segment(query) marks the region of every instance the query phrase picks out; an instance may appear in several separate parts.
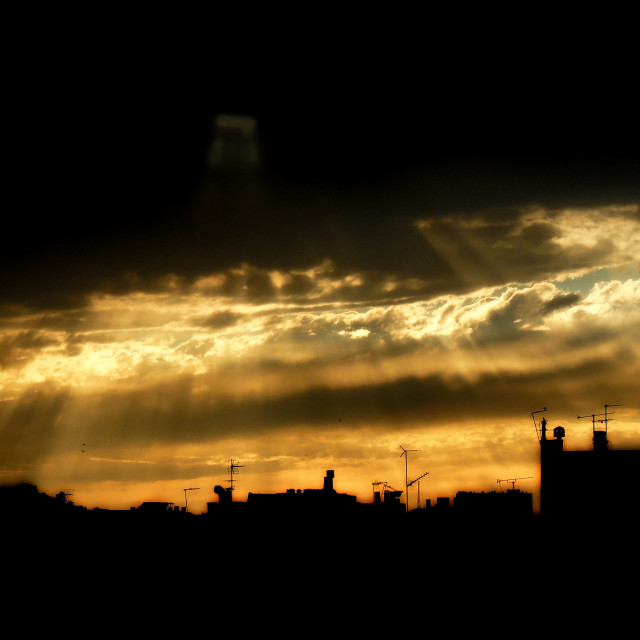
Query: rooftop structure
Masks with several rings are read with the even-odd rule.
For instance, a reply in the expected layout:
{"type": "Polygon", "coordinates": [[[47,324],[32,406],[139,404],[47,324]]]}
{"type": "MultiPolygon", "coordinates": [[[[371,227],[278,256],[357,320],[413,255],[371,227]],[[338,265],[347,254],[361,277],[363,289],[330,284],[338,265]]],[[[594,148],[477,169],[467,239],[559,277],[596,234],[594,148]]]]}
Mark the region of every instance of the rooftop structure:
{"type": "Polygon", "coordinates": [[[564,446],[565,430],[561,425],[553,428],[553,440],[547,437],[547,421],[542,419],[540,438],[540,460],[541,480],[540,489],[541,515],[548,519],[570,521],[598,520],[603,523],[631,519],[640,511],[640,449],[612,449],[606,429],[596,428],[594,418],[593,449],[581,451],[567,451],[564,446]]]}
{"type": "Polygon", "coordinates": [[[333,470],[327,470],[322,489],[290,489],[283,493],[265,494],[248,493],[247,505],[258,508],[280,509],[313,510],[320,510],[324,511],[340,509],[353,506],[357,503],[356,496],[336,492],[333,486],[333,482],[335,475],[333,470]]]}

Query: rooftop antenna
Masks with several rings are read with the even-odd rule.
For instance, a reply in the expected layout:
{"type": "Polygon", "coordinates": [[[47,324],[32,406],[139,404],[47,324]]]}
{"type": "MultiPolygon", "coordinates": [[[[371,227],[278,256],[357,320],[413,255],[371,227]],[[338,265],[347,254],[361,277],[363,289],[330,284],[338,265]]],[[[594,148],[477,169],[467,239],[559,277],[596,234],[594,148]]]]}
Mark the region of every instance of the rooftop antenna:
{"type": "Polygon", "coordinates": [[[498,484],[502,482],[508,482],[512,483],[512,491],[515,487],[515,483],[517,480],[524,479],[530,479],[534,477],[518,477],[520,478],[506,479],[497,479],[498,484]]]}
{"type": "Polygon", "coordinates": [[[605,431],[606,429],[606,420],[604,419],[596,419],[606,415],[606,413],[602,413],[604,414],[591,414],[589,415],[577,416],[577,419],[591,418],[592,420],[592,424],[594,435],[596,430],[595,427],[596,422],[603,423],[604,421],[605,425],[605,431]]]}
{"type": "Polygon", "coordinates": [[[613,412],[608,411],[609,407],[617,407],[621,405],[617,404],[604,404],[605,413],[588,415],[582,416],[578,416],[577,419],[581,419],[591,417],[592,421],[593,437],[594,449],[608,448],[607,434],[609,417],[613,412]],[[605,424],[604,431],[600,431],[596,432],[596,422],[603,423],[605,424]]]}
{"type": "Polygon", "coordinates": [[[605,434],[607,431],[607,424],[609,419],[608,416],[608,408],[611,407],[618,407],[622,405],[616,404],[606,404],[604,405],[605,411],[605,416],[604,420],[605,428],[605,434]]]}
{"type": "Polygon", "coordinates": [[[239,465],[235,463],[233,459],[231,459],[229,468],[228,469],[230,474],[229,485],[230,483],[229,491],[232,493],[234,489],[234,478],[233,480],[234,473],[237,473],[236,469],[244,467],[246,465],[239,465]]]}
{"type": "MultiPolygon", "coordinates": [[[[543,409],[535,411],[532,412],[532,417],[538,438],[539,441],[541,437],[541,435],[538,431],[538,426],[535,420],[535,414],[547,411],[546,405],[543,409]]],[[[546,426],[546,421],[544,423],[546,426]]]]}
{"type": "Polygon", "coordinates": [[[406,507],[406,511],[410,510],[409,509],[408,498],[408,452],[413,451],[418,451],[411,449],[405,449],[400,445],[399,445],[403,452],[400,457],[405,456],[405,492],[406,500],[405,498],[406,507]]]}
{"type": "Polygon", "coordinates": [[[372,482],[373,494],[373,499],[375,503],[375,487],[378,485],[383,485],[383,490],[385,485],[386,487],[386,482],[378,481],[374,481],[372,482]]]}
{"type": "MultiPolygon", "coordinates": [[[[417,497],[417,504],[418,510],[420,507],[420,485],[419,481],[424,477],[430,474],[428,473],[430,472],[426,472],[421,475],[410,482],[408,483],[407,488],[407,489],[413,485],[413,484],[417,483],[418,490],[417,497]]],[[[408,493],[407,495],[407,502],[408,500],[408,493]]]]}
{"type": "Polygon", "coordinates": [[[184,489],[185,497],[185,511],[188,512],[187,495],[187,491],[197,490],[200,488],[186,488],[184,489]]]}

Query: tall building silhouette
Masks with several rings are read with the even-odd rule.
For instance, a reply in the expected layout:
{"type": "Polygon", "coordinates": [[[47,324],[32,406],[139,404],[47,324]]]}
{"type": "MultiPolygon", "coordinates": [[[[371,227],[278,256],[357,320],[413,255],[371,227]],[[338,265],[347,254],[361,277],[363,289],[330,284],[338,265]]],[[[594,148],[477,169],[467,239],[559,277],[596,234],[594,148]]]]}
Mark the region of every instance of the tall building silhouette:
{"type": "Polygon", "coordinates": [[[590,521],[605,526],[623,521],[629,521],[638,515],[640,495],[640,449],[618,449],[611,447],[606,429],[593,429],[593,449],[580,451],[567,451],[564,445],[565,429],[559,425],[553,429],[553,438],[547,438],[546,420],[543,420],[540,441],[540,469],[541,473],[540,496],[541,515],[548,520],[570,522],[590,521]]]}

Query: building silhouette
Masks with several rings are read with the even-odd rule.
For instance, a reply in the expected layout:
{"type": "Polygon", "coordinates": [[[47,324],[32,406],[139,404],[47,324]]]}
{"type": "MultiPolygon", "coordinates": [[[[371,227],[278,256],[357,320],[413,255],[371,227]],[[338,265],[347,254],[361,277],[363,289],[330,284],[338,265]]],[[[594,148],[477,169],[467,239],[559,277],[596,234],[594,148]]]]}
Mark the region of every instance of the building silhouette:
{"type": "Polygon", "coordinates": [[[533,514],[533,498],[531,493],[514,488],[501,491],[480,492],[458,491],[454,499],[453,508],[456,514],[463,517],[503,520],[508,519],[531,518],[533,514]]]}
{"type": "Polygon", "coordinates": [[[640,449],[614,449],[608,439],[607,429],[593,429],[593,449],[581,451],[567,451],[564,445],[565,430],[561,425],[553,428],[553,438],[547,438],[546,420],[543,420],[540,441],[540,507],[543,518],[550,521],[579,524],[587,521],[608,526],[634,520],[638,514],[640,490],[640,449]]]}
{"type": "Polygon", "coordinates": [[[232,506],[235,513],[241,511],[246,514],[263,515],[267,512],[281,517],[285,516],[306,515],[317,513],[326,515],[338,512],[343,513],[353,510],[358,503],[356,496],[338,492],[334,489],[333,482],[335,475],[334,470],[327,470],[322,488],[289,489],[285,492],[273,493],[255,493],[249,492],[246,502],[233,502],[231,489],[215,485],[214,492],[218,498],[217,502],[207,502],[207,514],[212,515],[229,510],[232,506]]]}
{"type": "Polygon", "coordinates": [[[290,489],[283,493],[265,494],[248,493],[247,504],[252,508],[276,510],[320,510],[324,511],[331,510],[342,510],[353,507],[357,502],[356,496],[337,492],[332,485],[335,475],[333,470],[327,470],[322,489],[290,489]]]}

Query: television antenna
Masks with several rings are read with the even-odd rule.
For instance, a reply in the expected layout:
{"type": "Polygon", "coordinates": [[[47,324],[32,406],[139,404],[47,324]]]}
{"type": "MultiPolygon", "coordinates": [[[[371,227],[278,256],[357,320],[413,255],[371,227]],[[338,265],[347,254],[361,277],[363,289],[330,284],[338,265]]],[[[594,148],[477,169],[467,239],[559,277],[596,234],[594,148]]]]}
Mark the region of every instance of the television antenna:
{"type": "Polygon", "coordinates": [[[240,465],[235,463],[233,459],[231,459],[228,469],[230,475],[229,484],[230,484],[229,491],[233,493],[234,487],[234,481],[233,477],[235,473],[237,473],[236,469],[244,467],[246,465],[240,465]]]}
{"type": "Polygon", "coordinates": [[[405,497],[406,511],[410,510],[409,509],[408,498],[408,489],[409,485],[408,480],[408,453],[418,451],[413,449],[405,449],[400,445],[399,445],[403,452],[399,457],[405,456],[405,493],[406,499],[405,497]]]}
{"type": "Polygon", "coordinates": [[[609,419],[608,416],[608,408],[611,407],[617,407],[622,406],[619,404],[606,404],[604,405],[605,411],[604,415],[605,415],[604,421],[605,427],[605,434],[607,431],[607,424],[609,419]]]}
{"type": "Polygon", "coordinates": [[[515,483],[517,480],[526,479],[530,479],[534,477],[517,477],[519,478],[505,479],[497,479],[498,484],[502,482],[508,482],[512,484],[512,491],[515,487],[515,483]]]}
{"type": "Polygon", "coordinates": [[[603,419],[597,419],[598,417],[606,415],[603,413],[601,414],[591,414],[589,415],[577,416],[577,419],[591,418],[592,420],[592,425],[594,433],[595,433],[595,426],[596,422],[601,423],[605,422],[605,420],[603,419]]]}
{"type": "Polygon", "coordinates": [[[579,416],[578,415],[577,419],[591,418],[592,420],[593,431],[595,432],[595,426],[596,422],[604,423],[605,427],[605,434],[607,431],[607,424],[609,420],[609,415],[611,415],[615,412],[608,412],[609,407],[618,407],[622,405],[616,404],[605,404],[604,407],[605,410],[604,413],[579,416]],[[604,416],[604,418],[600,417],[604,416]]]}
{"type": "MultiPolygon", "coordinates": [[[[426,476],[429,475],[429,472],[426,472],[421,475],[410,482],[408,483],[407,488],[410,488],[413,484],[417,483],[417,504],[418,510],[420,507],[420,483],[419,481],[426,476]]],[[[408,495],[407,497],[407,502],[408,500],[408,495]]]]}
{"type": "Polygon", "coordinates": [[[200,488],[186,488],[184,489],[185,497],[185,511],[188,512],[187,495],[187,491],[199,490],[198,489],[200,488]]]}
{"type": "MultiPolygon", "coordinates": [[[[538,438],[539,441],[541,437],[541,435],[538,430],[538,426],[535,419],[535,414],[543,412],[546,412],[547,409],[546,406],[544,408],[540,410],[534,411],[531,413],[534,424],[538,438]]],[[[544,423],[546,426],[546,421],[544,423]]]]}

